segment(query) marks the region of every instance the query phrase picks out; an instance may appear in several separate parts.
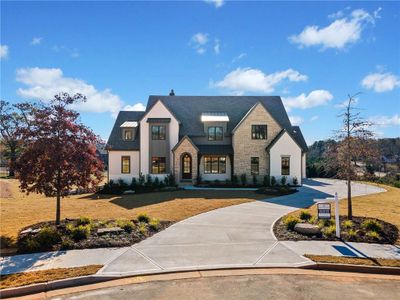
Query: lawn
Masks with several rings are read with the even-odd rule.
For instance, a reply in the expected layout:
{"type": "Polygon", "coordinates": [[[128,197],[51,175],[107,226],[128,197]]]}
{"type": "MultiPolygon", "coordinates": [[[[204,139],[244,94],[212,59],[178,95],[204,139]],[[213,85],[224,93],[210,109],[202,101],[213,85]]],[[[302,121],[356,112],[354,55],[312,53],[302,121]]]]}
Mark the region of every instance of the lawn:
{"type": "MultiPolygon", "coordinates": [[[[81,216],[87,216],[94,219],[133,219],[140,213],[146,213],[150,216],[165,221],[179,221],[198,214],[219,208],[266,198],[266,195],[258,194],[252,191],[182,191],[152,193],[133,195],[121,195],[115,196],[91,194],[75,195],[64,198],[61,203],[61,218],[77,218],[81,216]]],[[[1,225],[0,236],[5,237],[15,238],[21,229],[39,222],[55,220],[55,199],[36,194],[25,195],[18,190],[18,181],[10,179],[0,179],[0,190],[2,191],[0,199],[1,211],[1,225]]]]}
{"type": "Polygon", "coordinates": [[[338,256],[324,255],[313,255],[305,254],[304,256],[318,263],[324,263],[345,264],[358,265],[375,266],[398,267],[400,267],[400,260],[396,259],[371,258],[349,257],[338,256]]]}
{"type": "MultiPolygon", "coordinates": [[[[384,185],[379,185],[380,187],[385,188],[387,192],[362,196],[353,197],[353,216],[376,218],[385,221],[394,225],[400,230],[400,189],[384,185]]],[[[342,199],[340,202],[340,215],[347,215],[347,199],[342,199]]],[[[317,213],[317,208],[315,204],[306,210],[311,212],[314,217],[317,213]]],[[[301,210],[299,210],[292,213],[291,214],[298,216],[301,210]]],[[[400,237],[395,244],[400,244],[400,237]]],[[[333,212],[334,214],[334,205],[332,205],[333,212]]]]}

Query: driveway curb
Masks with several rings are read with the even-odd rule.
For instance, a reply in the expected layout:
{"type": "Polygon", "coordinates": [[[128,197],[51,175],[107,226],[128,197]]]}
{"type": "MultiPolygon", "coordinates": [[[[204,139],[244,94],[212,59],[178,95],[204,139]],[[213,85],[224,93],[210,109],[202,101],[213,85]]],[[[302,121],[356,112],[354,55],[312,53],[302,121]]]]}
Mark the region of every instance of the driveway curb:
{"type": "Polygon", "coordinates": [[[316,263],[312,265],[302,266],[298,268],[307,269],[319,270],[330,271],[345,272],[364,273],[378,274],[393,275],[400,275],[400,268],[396,267],[376,266],[359,265],[347,264],[322,263],[321,263],[316,263]]]}

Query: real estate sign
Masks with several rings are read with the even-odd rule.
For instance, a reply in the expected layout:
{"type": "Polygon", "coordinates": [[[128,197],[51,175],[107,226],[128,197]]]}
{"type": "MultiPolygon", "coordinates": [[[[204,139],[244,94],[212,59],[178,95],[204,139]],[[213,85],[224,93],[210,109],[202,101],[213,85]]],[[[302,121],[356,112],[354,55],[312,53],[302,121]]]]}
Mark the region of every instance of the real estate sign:
{"type": "Polygon", "coordinates": [[[318,219],[330,219],[331,217],[331,204],[329,203],[319,203],[317,204],[318,212],[318,219]]]}

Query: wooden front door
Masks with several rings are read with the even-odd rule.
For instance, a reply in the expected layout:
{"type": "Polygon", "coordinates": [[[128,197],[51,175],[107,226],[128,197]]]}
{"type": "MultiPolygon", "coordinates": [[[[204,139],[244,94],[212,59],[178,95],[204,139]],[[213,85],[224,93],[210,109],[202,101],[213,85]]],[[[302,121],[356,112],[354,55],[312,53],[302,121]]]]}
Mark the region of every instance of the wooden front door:
{"type": "Polygon", "coordinates": [[[190,155],[188,154],[184,154],[182,157],[182,163],[181,161],[182,171],[182,179],[192,179],[192,159],[190,155]]]}

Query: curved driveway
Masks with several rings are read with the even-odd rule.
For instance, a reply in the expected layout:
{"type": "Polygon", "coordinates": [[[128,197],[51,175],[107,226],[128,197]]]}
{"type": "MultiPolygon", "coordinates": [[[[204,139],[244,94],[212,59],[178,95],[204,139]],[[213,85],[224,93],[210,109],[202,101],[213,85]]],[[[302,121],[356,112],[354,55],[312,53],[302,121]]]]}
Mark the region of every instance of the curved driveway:
{"type": "MultiPolygon", "coordinates": [[[[331,197],[337,192],[340,198],[346,197],[347,189],[345,182],[337,180],[322,179],[305,181],[299,192],[291,195],[236,205],[215,210],[192,217],[177,223],[148,239],[130,247],[124,252],[106,264],[98,273],[104,275],[129,275],[182,270],[194,270],[224,268],[280,266],[298,266],[310,264],[309,260],[286,247],[283,243],[278,242],[271,231],[274,221],[286,214],[299,208],[307,207],[313,204],[313,199],[331,197]]],[[[369,185],[355,183],[352,187],[353,196],[382,192],[384,189],[369,185]]]]}

